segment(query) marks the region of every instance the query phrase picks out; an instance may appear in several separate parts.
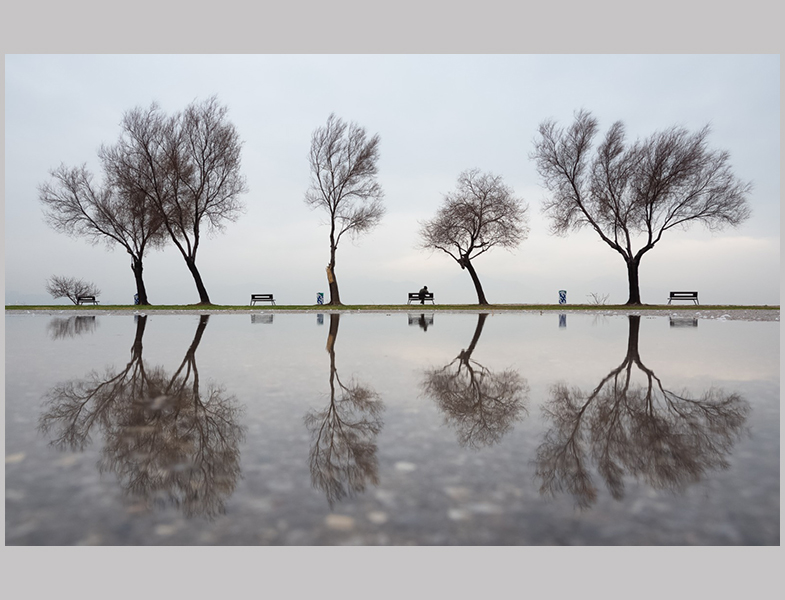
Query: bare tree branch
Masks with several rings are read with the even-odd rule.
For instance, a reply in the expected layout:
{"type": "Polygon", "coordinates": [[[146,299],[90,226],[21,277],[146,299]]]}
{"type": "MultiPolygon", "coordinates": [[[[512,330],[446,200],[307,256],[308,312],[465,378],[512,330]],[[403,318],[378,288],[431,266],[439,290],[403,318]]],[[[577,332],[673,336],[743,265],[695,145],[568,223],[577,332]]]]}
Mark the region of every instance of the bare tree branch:
{"type": "Polygon", "coordinates": [[[46,287],[46,291],[55,299],[64,297],[70,299],[74,304],[78,304],[78,298],[82,296],[94,296],[97,298],[101,292],[95,284],[77,278],[61,276],[52,276],[47,280],[46,287]]]}
{"type": "Polygon", "coordinates": [[[504,184],[501,177],[473,169],[462,172],[459,176],[456,190],[445,195],[443,203],[434,218],[420,223],[420,248],[443,251],[456,261],[462,269],[468,269],[476,290],[479,304],[488,304],[471,260],[497,246],[512,250],[528,235],[527,214],[528,206],[520,199],[515,197],[512,189],[504,184]]]}
{"type": "Polygon", "coordinates": [[[378,134],[368,139],[365,129],[354,123],[347,123],[331,113],[324,127],[319,127],[313,132],[309,157],[311,184],[305,195],[305,203],[312,208],[320,208],[329,215],[330,258],[327,271],[331,305],[341,305],[338,285],[335,276],[335,255],[341,237],[345,234],[355,238],[377,226],[385,212],[382,189],[376,178],[380,139],[378,134]]]}
{"type": "Polygon", "coordinates": [[[750,209],[746,199],[753,186],[736,178],[731,169],[727,152],[709,150],[707,140],[710,131],[707,126],[692,134],[682,127],[672,127],[631,144],[626,144],[624,125],[620,122],[614,122],[592,156],[592,144],[598,130],[597,120],[586,111],[576,112],[574,123],[567,129],[558,129],[552,120],[541,123],[532,155],[543,183],[550,195],[543,205],[543,211],[550,219],[552,233],[560,235],[588,226],[607,244],[622,256],[627,266],[629,289],[628,304],[641,304],[638,273],[641,257],[661,240],[664,232],[675,227],[685,228],[697,221],[712,230],[738,226],[750,216],[750,209]]]}
{"type": "Polygon", "coordinates": [[[97,186],[93,184],[93,176],[84,165],[72,168],[61,165],[50,172],[52,180],[39,186],[39,199],[43,206],[46,221],[56,231],[76,237],[83,237],[95,245],[102,241],[110,246],[116,244],[124,248],[131,258],[131,268],[134,274],[140,304],[148,304],[147,294],[142,275],[144,257],[149,249],[163,246],[166,238],[161,218],[144,196],[132,189],[124,188],[110,182],[97,186]]]}
{"type": "Polygon", "coordinates": [[[136,108],[123,115],[121,136],[115,146],[102,148],[100,155],[113,182],[121,188],[141,195],[154,205],[169,237],[181,253],[194,280],[202,304],[210,304],[210,299],[196,263],[197,253],[203,232],[222,231],[226,223],[236,220],[245,208],[239,196],[247,191],[245,178],[240,172],[242,143],[233,124],[227,120],[228,108],[220,104],[214,95],[203,102],[193,102],[182,112],[167,116],[155,102],[148,109],[136,108]]]}

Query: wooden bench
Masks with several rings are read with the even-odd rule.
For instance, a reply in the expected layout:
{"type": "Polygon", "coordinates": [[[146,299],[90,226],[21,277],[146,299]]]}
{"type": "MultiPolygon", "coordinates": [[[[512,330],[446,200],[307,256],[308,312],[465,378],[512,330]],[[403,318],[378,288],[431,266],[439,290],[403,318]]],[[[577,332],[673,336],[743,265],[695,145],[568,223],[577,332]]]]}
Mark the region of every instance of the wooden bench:
{"type": "MultiPolygon", "coordinates": [[[[408,293],[408,300],[407,304],[409,304],[413,301],[419,301],[420,299],[419,292],[408,293]]],[[[434,305],[434,295],[432,292],[424,293],[424,300],[429,301],[434,305]]]]}
{"type": "Polygon", "coordinates": [[[77,299],[77,303],[78,305],[90,303],[93,304],[98,304],[98,302],[95,296],[78,296],[77,299]]]}
{"type": "Polygon", "coordinates": [[[269,302],[275,305],[275,300],[274,302],[273,294],[251,294],[251,300],[250,304],[254,306],[256,302],[269,302]]]}
{"type": "Polygon", "coordinates": [[[699,304],[698,299],[698,292],[696,291],[687,292],[683,291],[671,291],[669,297],[668,304],[671,304],[671,301],[676,300],[692,300],[695,304],[699,304]]]}

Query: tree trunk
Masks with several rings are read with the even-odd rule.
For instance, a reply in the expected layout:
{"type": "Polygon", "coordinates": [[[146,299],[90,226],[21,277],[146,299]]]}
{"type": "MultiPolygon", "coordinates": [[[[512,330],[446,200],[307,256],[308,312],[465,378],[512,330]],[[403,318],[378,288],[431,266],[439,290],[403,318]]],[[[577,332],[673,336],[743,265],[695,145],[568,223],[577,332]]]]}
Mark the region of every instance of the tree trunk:
{"type": "Polygon", "coordinates": [[[136,318],[136,332],[134,341],[131,352],[132,356],[132,360],[141,362],[143,345],[142,344],[144,332],[146,325],[147,315],[138,315],[136,318]]]}
{"type": "Polygon", "coordinates": [[[185,384],[188,380],[189,375],[193,377],[193,382],[192,387],[194,398],[198,400],[199,396],[199,375],[195,358],[195,353],[200,343],[210,315],[205,314],[201,316],[192,342],[186,353],[184,358],[180,366],[170,380],[166,388],[167,394],[177,382],[178,388],[184,389],[185,384]],[[178,378],[185,367],[188,367],[185,378],[179,383],[178,378]]]}
{"type": "Polygon", "coordinates": [[[204,313],[200,318],[193,340],[186,354],[186,359],[194,359],[197,348],[200,343],[210,315],[204,313]]]}
{"type": "Polygon", "coordinates": [[[330,376],[329,381],[331,397],[331,403],[334,403],[335,393],[335,389],[336,363],[334,347],[338,331],[340,317],[340,313],[330,314],[330,322],[326,349],[330,357],[330,376]]]}
{"type": "Polygon", "coordinates": [[[132,256],[132,263],[131,267],[134,274],[138,299],[138,304],[143,305],[149,305],[146,289],[143,279],[143,265],[142,260],[132,256]]]}
{"type": "Polygon", "coordinates": [[[629,297],[626,303],[628,305],[638,305],[642,304],[641,302],[639,286],[639,266],[640,260],[639,259],[627,259],[627,267],[629,291],[629,297]]]}
{"type": "Polygon", "coordinates": [[[474,334],[472,339],[467,349],[461,353],[462,360],[468,361],[478,342],[484,326],[485,320],[487,319],[488,313],[480,313],[478,316],[478,320],[474,334]]]}
{"type": "Polygon", "coordinates": [[[334,346],[338,331],[340,315],[339,313],[330,314],[330,322],[326,347],[326,349],[332,357],[334,353],[334,346]]]}
{"type": "Polygon", "coordinates": [[[342,305],[337,282],[334,271],[335,265],[335,251],[331,250],[331,260],[326,269],[329,290],[330,298],[328,305],[342,305]]]}
{"type": "Polygon", "coordinates": [[[640,363],[639,350],[640,315],[628,315],[629,329],[628,338],[627,361],[638,363],[640,363]]]}
{"type": "Polygon", "coordinates": [[[478,304],[483,305],[488,305],[482,286],[474,268],[470,261],[468,257],[464,257],[463,262],[466,269],[468,270],[474,284],[478,298],[478,304]]]}
{"type": "Polygon", "coordinates": [[[199,304],[211,304],[210,298],[204,285],[200,274],[196,265],[195,261],[192,257],[186,256],[185,261],[194,279],[196,285],[200,300],[199,304]]]}

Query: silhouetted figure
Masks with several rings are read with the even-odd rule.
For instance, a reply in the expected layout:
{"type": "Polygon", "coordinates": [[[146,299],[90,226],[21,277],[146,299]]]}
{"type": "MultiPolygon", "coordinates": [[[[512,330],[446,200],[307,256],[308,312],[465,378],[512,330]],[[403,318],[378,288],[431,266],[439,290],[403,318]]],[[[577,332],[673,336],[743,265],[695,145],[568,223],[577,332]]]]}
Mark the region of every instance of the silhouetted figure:
{"type": "Polygon", "coordinates": [[[424,304],[425,299],[427,292],[428,294],[428,290],[427,286],[423,286],[423,287],[419,292],[419,299],[421,304],[424,304]]]}

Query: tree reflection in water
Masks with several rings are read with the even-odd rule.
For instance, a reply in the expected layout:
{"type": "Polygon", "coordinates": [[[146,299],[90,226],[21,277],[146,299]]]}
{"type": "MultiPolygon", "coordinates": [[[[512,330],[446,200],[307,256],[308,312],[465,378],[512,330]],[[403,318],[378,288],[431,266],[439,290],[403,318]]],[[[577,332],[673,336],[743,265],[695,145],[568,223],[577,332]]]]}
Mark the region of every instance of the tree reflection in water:
{"type": "Polygon", "coordinates": [[[378,394],[370,388],[359,383],[353,379],[348,385],[342,382],[336,369],[335,347],[340,317],[339,313],[330,314],[330,323],[326,350],[330,357],[330,375],[329,379],[330,397],[328,406],[322,411],[311,411],[303,418],[312,438],[312,445],[309,458],[312,484],[325,493],[330,507],[344,498],[364,491],[368,483],[378,485],[378,470],[376,438],[383,426],[381,414],[385,408],[378,394]]]}
{"type": "Polygon", "coordinates": [[[187,516],[201,515],[211,518],[224,512],[224,503],[234,490],[240,473],[239,445],[244,436],[244,428],[237,424],[240,408],[233,396],[226,397],[223,389],[212,385],[201,387],[195,355],[210,316],[202,314],[190,347],[176,372],[171,376],[161,367],[149,368],[142,359],[142,342],[147,316],[139,316],[130,361],[119,371],[107,370],[103,375],[93,371],[84,379],[70,381],[55,387],[47,394],[45,410],[39,421],[39,430],[52,437],[51,444],[60,449],[82,450],[89,444],[91,434],[99,430],[105,438],[99,469],[116,473],[126,493],[147,503],[176,505],[187,516]]]}
{"type": "Polygon", "coordinates": [[[750,408],[749,403],[738,394],[711,388],[697,398],[685,391],[676,393],[666,388],[654,372],[642,363],[638,349],[640,316],[629,316],[629,332],[627,354],[622,363],[614,369],[589,393],[560,384],[553,386],[544,413],[553,423],[537,452],[537,476],[541,483],[541,492],[553,495],[562,490],[572,494],[580,508],[588,508],[596,501],[597,493],[590,471],[593,462],[614,499],[624,498],[624,474],[641,479],[656,489],[680,490],[701,479],[707,471],[728,468],[727,458],[741,432],[750,408]],[[645,384],[632,384],[634,365],[643,376],[645,384]]]}
{"type": "Polygon", "coordinates": [[[97,327],[97,321],[95,316],[88,315],[86,316],[83,315],[79,316],[72,316],[66,319],[54,317],[48,324],[48,328],[50,336],[53,340],[71,338],[87,333],[93,333],[97,327]]]}
{"type": "Polygon", "coordinates": [[[514,422],[525,416],[529,390],[528,384],[517,371],[510,369],[499,372],[493,372],[470,358],[480,337],[488,313],[481,313],[472,339],[468,348],[464,350],[449,364],[441,368],[428,370],[421,385],[425,395],[431,397],[443,412],[447,423],[456,429],[460,445],[477,449],[497,443],[509,430],[514,422]]]}

